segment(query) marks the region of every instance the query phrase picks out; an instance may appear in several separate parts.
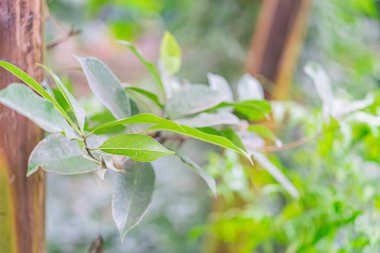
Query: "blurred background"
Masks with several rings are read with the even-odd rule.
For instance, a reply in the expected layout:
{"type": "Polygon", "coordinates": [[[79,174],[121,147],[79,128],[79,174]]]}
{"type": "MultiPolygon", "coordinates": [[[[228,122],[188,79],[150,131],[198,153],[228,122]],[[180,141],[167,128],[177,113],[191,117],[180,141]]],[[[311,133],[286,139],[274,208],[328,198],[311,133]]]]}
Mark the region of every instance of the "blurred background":
{"type": "MultiPolygon", "coordinates": [[[[152,205],[144,221],[131,231],[122,244],[112,220],[110,206],[112,188],[93,175],[69,177],[48,174],[47,207],[47,251],[52,253],[67,252],[85,252],[92,240],[101,234],[105,242],[105,252],[161,253],[226,252],[242,253],[255,252],[380,252],[380,172],[379,168],[380,136],[376,133],[378,126],[349,125],[342,122],[334,122],[325,128],[327,134],[294,148],[273,154],[272,161],[283,170],[300,192],[301,199],[292,199],[266,171],[260,168],[249,168],[234,154],[227,152],[222,155],[210,151],[197,159],[218,182],[219,199],[215,199],[204,184],[191,170],[182,167],[175,158],[165,158],[155,163],[157,182],[152,205]]],[[[147,58],[157,61],[160,40],[165,31],[170,31],[178,40],[183,52],[183,65],[179,77],[195,83],[206,83],[208,72],[223,75],[233,87],[242,74],[249,72],[259,80],[270,99],[289,100],[290,114],[282,115],[286,120],[272,126],[284,144],[299,139],[315,130],[318,118],[313,116],[321,105],[315,90],[303,70],[308,61],[320,62],[329,75],[335,96],[348,100],[362,99],[369,93],[374,95],[378,107],[380,98],[376,91],[380,85],[380,2],[376,0],[318,0],[314,1],[290,0],[180,0],[48,0],[46,6],[46,64],[74,84],[74,91],[79,97],[88,94],[86,82],[73,55],[94,56],[106,62],[122,81],[132,83],[147,83],[145,69],[128,50],[117,43],[119,39],[133,41],[147,58]]],[[[191,154],[192,146],[190,141],[184,148],[191,154]]]]}

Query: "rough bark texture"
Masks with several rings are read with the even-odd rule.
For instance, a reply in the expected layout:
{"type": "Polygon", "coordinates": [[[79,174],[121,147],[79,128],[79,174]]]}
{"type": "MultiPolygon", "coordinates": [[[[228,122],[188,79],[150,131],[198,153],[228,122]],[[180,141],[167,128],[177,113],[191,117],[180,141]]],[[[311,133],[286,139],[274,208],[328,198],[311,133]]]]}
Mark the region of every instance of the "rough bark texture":
{"type": "MultiPolygon", "coordinates": [[[[33,148],[42,136],[42,132],[28,120],[10,109],[0,105],[0,252],[9,253],[44,253],[44,174],[40,171],[34,176],[27,178],[26,173],[28,157],[33,148]]],[[[42,73],[35,63],[42,63],[42,0],[0,0],[0,58],[17,65],[37,80],[41,81],[42,73]]],[[[0,73],[0,88],[4,88],[10,83],[19,80],[1,68],[0,73]]]]}

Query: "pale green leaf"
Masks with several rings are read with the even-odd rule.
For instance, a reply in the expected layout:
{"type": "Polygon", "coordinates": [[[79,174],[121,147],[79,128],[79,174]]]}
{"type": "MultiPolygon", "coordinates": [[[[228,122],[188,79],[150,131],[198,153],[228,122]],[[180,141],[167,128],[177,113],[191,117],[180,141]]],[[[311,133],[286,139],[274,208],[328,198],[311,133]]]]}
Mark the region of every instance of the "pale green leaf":
{"type": "Polygon", "coordinates": [[[334,100],[334,96],[328,75],[320,64],[314,62],[310,62],[305,66],[304,70],[307,75],[311,78],[315,86],[317,93],[322,101],[323,105],[323,111],[325,120],[327,121],[332,109],[332,104],[334,100]]]}
{"type": "Polygon", "coordinates": [[[191,160],[190,159],[176,153],[176,154],[180,159],[182,162],[188,166],[196,173],[202,178],[209,188],[215,197],[217,197],[218,193],[217,192],[216,182],[215,181],[211,176],[206,173],[204,169],[197,164],[195,163],[191,160]]]}
{"type": "Polygon", "coordinates": [[[151,201],[154,189],[155,179],[154,171],[150,163],[134,163],[127,167],[125,173],[119,173],[115,175],[112,204],[112,212],[114,220],[118,228],[122,240],[130,230],[138,224],[145,215],[151,201]]]}
{"type": "Polygon", "coordinates": [[[71,140],[61,135],[56,134],[48,136],[44,139],[35,147],[30,156],[27,175],[29,176],[41,168],[46,171],[58,173],[60,174],[71,175],[95,171],[98,166],[95,162],[84,157],[84,153],[76,140],[71,140]]]}
{"type": "Polygon", "coordinates": [[[0,61],[0,67],[2,67],[17,77],[28,85],[40,95],[47,100],[51,102],[64,117],[73,127],[75,125],[74,124],[70,118],[64,110],[57,102],[41,85],[25,72],[14,65],[5,61],[0,61]]]}
{"type": "Polygon", "coordinates": [[[93,92],[103,105],[105,105],[112,113],[118,119],[127,117],[131,116],[131,105],[130,100],[127,96],[119,80],[113,73],[104,63],[99,60],[95,58],[85,58],[77,57],[81,65],[90,87],[93,92]]]}
{"type": "Polygon", "coordinates": [[[289,193],[292,197],[297,198],[299,198],[299,193],[298,191],[287,177],[283,174],[281,170],[274,165],[264,154],[257,152],[252,152],[254,159],[276,179],[289,193]]]}
{"type": "Polygon", "coordinates": [[[70,138],[75,138],[75,134],[70,126],[60,113],[57,110],[51,102],[42,98],[36,94],[29,88],[25,85],[17,83],[13,83],[8,86],[4,89],[0,90],[0,103],[5,105],[16,111],[29,119],[46,131],[56,133],[60,132],[64,132],[70,138]]]}
{"type": "Polygon", "coordinates": [[[165,108],[167,113],[170,118],[176,118],[201,112],[216,106],[225,100],[225,96],[207,86],[203,85],[189,85],[184,88],[173,95],[168,101],[165,108]]]}
{"type": "Polygon", "coordinates": [[[173,75],[177,73],[180,69],[181,65],[181,50],[175,38],[171,33],[167,32],[166,32],[162,40],[160,48],[160,60],[162,65],[164,69],[169,75],[173,75]]]}
{"type": "Polygon", "coordinates": [[[225,80],[222,76],[210,73],[207,74],[207,75],[210,88],[218,92],[224,96],[225,97],[224,101],[229,102],[233,102],[233,94],[230,86],[226,79],[225,80]]]}
{"type": "Polygon", "coordinates": [[[219,112],[215,113],[201,113],[193,117],[175,120],[175,122],[192,127],[197,127],[195,128],[223,125],[234,125],[239,124],[240,120],[234,114],[227,112],[219,112]]]}
{"type": "Polygon", "coordinates": [[[106,140],[99,148],[101,151],[112,154],[121,155],[127,156],[136,161],[143,162],[148,162],[153,161],[161,157],[174,154],[174,152],[167,149],[158,142],[151,137],[146,135],[138,134],[124,134],[120,135],[113,136],[106,140]]]}
{"type": "Polygon", "coordinates": [[[237,90],[238,96],[240,101],[249,100],[263,100],[264,98],[264,92],[262,87],[258,80],[252,76],[248,74],[245,74],[239,81],[237,85],[237,90]]]}

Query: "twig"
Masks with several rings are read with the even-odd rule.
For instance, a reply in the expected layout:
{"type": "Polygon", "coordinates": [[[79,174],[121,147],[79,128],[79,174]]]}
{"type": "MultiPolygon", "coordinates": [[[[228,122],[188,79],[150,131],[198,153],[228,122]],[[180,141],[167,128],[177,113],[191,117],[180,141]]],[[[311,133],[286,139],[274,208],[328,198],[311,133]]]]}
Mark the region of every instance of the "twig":
{"type": "Polygon", "coordinates": [[[90,246],[90,248],[88,252],[89,253],[103,253],[103,239],[100,234],[95,240],[93,240],[90,246]]]}
{"type": "Polygon", "coordinates": [[[47,46],[47,50],[49,50],[66,41],[72,37],[80,34],[82,32],[79,30],[75,30],[73,27],[66,35],[54,41],[50,42],[47,46]]]}
{"type": "Polygon", "coordinates": [[[281,146],[280,147],[276,146],[265,146],[260,149],[260,151],[267,152],[267,153],[272,152],[276,152],[283,151],[295,148],[303,145],[314,139],[319,135],[317,134],[314,136],[308,137],[304,137],[293,142],[288,143],[281,146]]]}

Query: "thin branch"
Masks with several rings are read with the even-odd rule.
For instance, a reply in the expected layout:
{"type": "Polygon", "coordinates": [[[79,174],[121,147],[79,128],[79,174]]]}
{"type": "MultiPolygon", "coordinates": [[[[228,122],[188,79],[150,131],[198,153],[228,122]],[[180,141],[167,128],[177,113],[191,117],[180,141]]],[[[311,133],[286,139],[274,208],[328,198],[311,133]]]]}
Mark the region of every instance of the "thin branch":
{"type": "Polygon", "coordinates": [[[70,39],[70,38],[80,34],[82,32],[79,30],[75,30],[73,27],[66,35],[54,41],[50,42],[47,46],[47,50],[50,50],[60,44],[70,39]]]}
{"type": "Polygon", "coordinates": [[[275,152],[284,151],[298,147],[303,145],[311,141],[317,137],[318,135],[317,133],[316,135],[309,137],[303,137],[300,139],[296,140],[296,141],[284,144],[281,146],[280,147],[276,146],[266,146],[262,147],[259,151],[270,153],[268,152],[275,152]]]}

